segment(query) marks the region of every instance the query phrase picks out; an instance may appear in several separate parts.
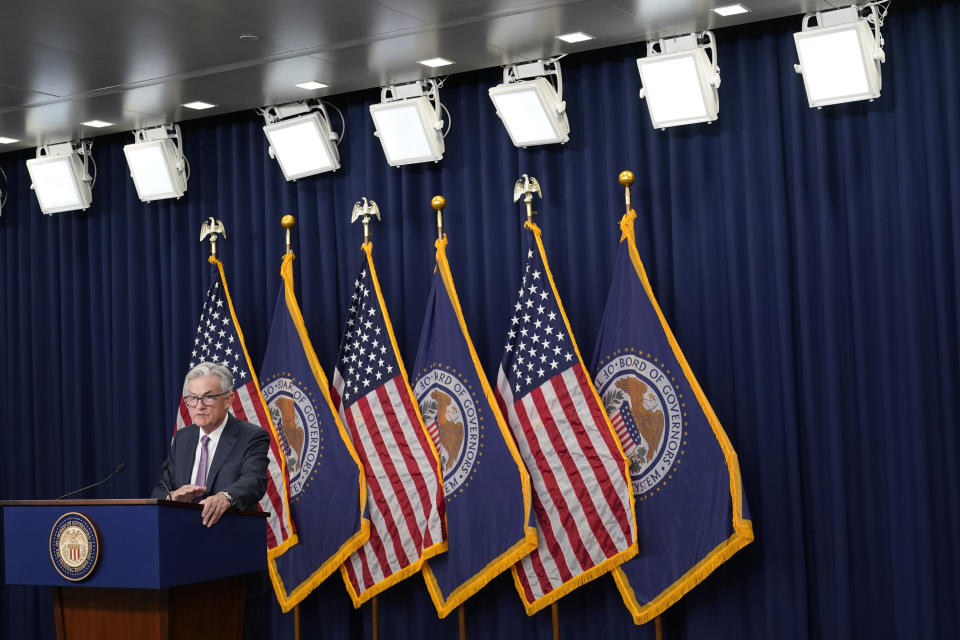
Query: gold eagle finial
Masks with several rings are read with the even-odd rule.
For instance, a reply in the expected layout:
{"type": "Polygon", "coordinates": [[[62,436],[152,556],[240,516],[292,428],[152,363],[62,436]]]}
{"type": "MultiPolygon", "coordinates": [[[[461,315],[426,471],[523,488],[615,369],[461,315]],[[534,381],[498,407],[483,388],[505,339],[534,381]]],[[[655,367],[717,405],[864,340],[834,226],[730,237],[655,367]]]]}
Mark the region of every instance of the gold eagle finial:
{"type": "Polygon", "coordinates": [[[211,255],[216,258],[216,244],[218,237],[226,237],[225,229],[222,222],[211,217],[201,225],[200,241],[203,242],[209,235],[211,246],[211,255]]]}
{"type": "Polygon", "coordinates": [[[541,188],[536,178],[527,174],[522,174],[521,178],[516,181],[514,191],[514,202],[517,202],[523,196],[526,209],[527,221],[531,223],[533,217],[537,212],[532,210],[533,194],[535,193],[542,199],[542,193],[541,188]]]}
{"type": "Polygon", "coordinates": [[[356,222],[359,218],[362,222],[364,231],[364,243],[369,242],[369,225],[371,217],[376,217],[378,221],[382,220],[379,207],[375,201],[362,197],[361,200],[355,203],[352,212],[351,223],[356,222]]]}

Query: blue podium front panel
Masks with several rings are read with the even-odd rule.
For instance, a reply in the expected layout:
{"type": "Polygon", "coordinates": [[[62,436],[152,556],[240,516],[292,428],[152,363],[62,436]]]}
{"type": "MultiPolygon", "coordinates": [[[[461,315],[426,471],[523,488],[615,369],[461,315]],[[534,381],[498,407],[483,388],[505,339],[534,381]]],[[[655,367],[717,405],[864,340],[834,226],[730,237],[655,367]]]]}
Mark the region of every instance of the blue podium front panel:
{"type": "Polygon", "coordinates": [[[210,580],[264,569],[266,565],[265,524],[263,518],[227,513],[212,529],[202,526],[199,509],[178,507],[162,504],[106,504],[97,504],[4,506],[4,529],[3,536],[7,584],[157,589],[210,580]],[[99,533],[99,561],[92,575],[79,582],[70,581],[57,572],[51,557],[50,540],[51,531],[60,517],[72,512],[81,514],[93,522],[99,533]]]}

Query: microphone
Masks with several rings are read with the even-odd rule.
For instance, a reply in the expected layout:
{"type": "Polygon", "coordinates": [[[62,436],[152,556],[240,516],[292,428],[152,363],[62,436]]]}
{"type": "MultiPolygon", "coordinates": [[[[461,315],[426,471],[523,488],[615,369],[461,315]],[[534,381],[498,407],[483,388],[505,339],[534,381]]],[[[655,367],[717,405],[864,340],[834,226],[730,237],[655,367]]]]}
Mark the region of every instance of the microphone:
{"type": "Polygon", "coordinates": [[[169,460],[164,460],[161,470],[160,478],[160,482],[163,487],[167,492],[168,496],[168,500],[172,492],[166,483],[164,477],[168,471],[169,465],[169,460]]]}
{"type": "Polygon", "coordinates": [[[60,500],[95,487],[102,485],[124,470],[126,466],[125,462],[121,462],[112,473],[111,473],[105,478],[93,484],[70,492],[55,499],[60,500]]]}

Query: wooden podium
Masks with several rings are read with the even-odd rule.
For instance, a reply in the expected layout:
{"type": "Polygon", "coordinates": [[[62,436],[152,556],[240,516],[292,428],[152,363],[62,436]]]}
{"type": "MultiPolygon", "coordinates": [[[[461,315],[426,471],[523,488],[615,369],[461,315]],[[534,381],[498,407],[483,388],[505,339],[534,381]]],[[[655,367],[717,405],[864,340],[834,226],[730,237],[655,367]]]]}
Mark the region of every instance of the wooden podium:
{"type": "Polygon", "coordinates": [[[165,640],[197,638],[237,640],[242,634],[246,574],[266,569],[265,513],[228,511],[213,528],[202,526],[199,505],[151,499],[128,500],[2,501],[4,529],[3,538],[7,585],[50,585],[53,589],[55,623],[60,640],[112,639],[165,640]],[[63,576],[54,564],[51,546],[54,526],[62,516],[78,513],[94,524],[99,536],[98,560],[90,576],[76,582],[63,576]]]}

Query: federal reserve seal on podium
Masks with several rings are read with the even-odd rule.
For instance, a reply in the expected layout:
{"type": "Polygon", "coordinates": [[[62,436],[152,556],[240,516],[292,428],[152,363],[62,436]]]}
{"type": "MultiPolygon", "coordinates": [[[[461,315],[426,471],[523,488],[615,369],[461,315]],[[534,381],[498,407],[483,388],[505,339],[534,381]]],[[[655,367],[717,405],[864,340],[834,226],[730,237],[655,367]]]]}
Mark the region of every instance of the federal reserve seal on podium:
{"type": "Polygon", "coordinates": [[[63,514],[54,524],[50,536],[50,556],[55,569],[66,579],[72,581],[82,581],[91,575],[97,565],[100,549],[99,533],[94,522],[85,515],[75,512],[63,514]]]}

